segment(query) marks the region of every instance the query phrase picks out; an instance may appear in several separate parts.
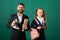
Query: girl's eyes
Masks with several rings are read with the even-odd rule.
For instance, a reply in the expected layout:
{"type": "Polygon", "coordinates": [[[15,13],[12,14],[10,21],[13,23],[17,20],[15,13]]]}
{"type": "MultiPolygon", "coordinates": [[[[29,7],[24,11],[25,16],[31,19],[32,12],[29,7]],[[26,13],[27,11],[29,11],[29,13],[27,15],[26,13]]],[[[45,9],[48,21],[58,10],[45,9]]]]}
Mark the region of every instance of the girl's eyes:
{"type": "Polygon", "coordinates": [[[44,13],[42,12],[37,12],[40,13],[44,13]]]}

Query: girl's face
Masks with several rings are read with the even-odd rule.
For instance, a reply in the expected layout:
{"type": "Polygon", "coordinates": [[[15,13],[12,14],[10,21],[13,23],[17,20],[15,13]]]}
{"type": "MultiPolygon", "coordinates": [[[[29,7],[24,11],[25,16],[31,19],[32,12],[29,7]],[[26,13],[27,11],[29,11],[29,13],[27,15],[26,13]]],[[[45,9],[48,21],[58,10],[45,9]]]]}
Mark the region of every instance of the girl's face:
{"type": "Polygon", "coordinates": [[[37,15],[38,17],[42,17],[43,13],[43,10],[39,9],[37,11],[37,15]]]}

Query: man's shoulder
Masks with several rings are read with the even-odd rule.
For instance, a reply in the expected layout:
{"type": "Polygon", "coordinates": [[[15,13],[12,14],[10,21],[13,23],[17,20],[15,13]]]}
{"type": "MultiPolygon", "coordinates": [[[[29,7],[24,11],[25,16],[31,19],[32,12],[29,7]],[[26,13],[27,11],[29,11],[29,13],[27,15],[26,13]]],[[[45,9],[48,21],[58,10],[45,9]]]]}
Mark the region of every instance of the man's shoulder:
{"type": "Polygon", "coordinates": [[[24,14],[22,15],[26,18],[28,18],[28,16],[24,14]]]}
{"type": "Polygon", "coordinates": [[[18,15],[16,13],[14,14],[10,14],[13,15],[18,15]]]}
{"type": "Polygon", "coordinates": [[[16,14],[11,14],[11,16],[16,16],[18,14],[14,13],[16,14]]]}

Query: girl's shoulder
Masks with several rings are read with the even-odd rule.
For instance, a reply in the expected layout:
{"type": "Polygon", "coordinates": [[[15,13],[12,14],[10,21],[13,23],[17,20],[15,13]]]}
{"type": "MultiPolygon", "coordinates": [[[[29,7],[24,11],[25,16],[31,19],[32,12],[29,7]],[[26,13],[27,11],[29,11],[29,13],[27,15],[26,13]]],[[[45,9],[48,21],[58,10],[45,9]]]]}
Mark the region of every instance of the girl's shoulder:
{"type": "Polygon", "coordinates": [[[37,18],[34,18],[32,22],[33,23],[39,24],[39,20],[38,22],[37,18]]]}

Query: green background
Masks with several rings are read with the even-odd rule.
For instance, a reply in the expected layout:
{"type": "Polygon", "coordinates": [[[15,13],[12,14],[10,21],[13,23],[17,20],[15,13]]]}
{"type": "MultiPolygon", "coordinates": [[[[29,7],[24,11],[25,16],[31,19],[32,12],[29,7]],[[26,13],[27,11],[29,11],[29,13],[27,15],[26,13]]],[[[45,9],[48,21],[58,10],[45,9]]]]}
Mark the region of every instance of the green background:
{"type": "MultiPolygon", "coordinates": [[[[41,7],[42,8],[45,10],[47,23],[47,29],[45,31],[46,40],[60,40],[60,0],[0,0],[0,40],[10,40],[11,33],[11,29],[7,29],[6,26],[6,24],[10,16],[10,14],[16,13],[16,10],[17,4],[21,2],[25,4],[25,9],[24,14],[28,15],[29,16],[30,24],[31,22],[34,17],[34,13],[36,9],[37,8],[41,7]]],[[[30,36],[28,31],[26,31],[26,34],[27,40],[30,40],[30,36]]]]}

